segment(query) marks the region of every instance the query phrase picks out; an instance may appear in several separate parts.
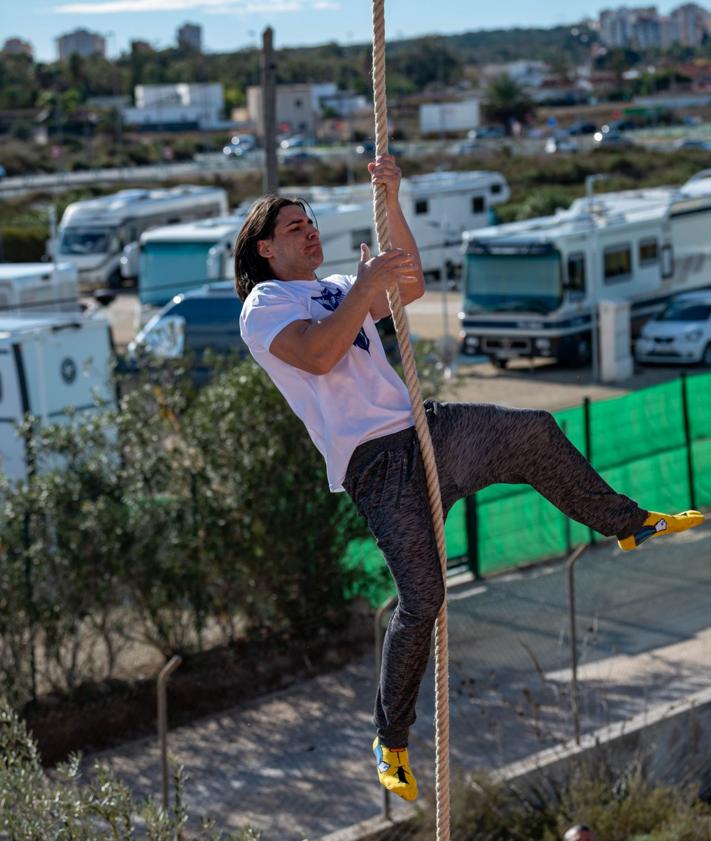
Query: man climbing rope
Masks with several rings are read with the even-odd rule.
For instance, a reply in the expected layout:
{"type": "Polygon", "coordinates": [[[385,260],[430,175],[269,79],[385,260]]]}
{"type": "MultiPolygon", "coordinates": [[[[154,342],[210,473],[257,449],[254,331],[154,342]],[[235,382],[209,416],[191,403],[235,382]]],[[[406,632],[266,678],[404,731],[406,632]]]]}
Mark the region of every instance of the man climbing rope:
{"type": "MultiPolygon", "coordinates": [[[[404,305],[422,296],[424,282],[418,250],[399,204],[400,171],[391,155],[381,155],[368,167],[374,185],[383,185],[392,250],[373,257],[363,243],[356,276],[333,275],[320,280],[315,273],[324,260],[318,231],[301,201],[268,195],[253,205],[235,244],[235,274],[237,293],[244,302],[240,324],[243,340],[302,422],[325,459],[330,490],[348,492],[381,548],[398,589],[398,603],[387,628],[374,716],[377,734],[373,746],[380,783],[400,796],[414,801],[418,788],[408,760],[408,732],[415,719],[416,699],[429,655],[431,632],[445,594],[410,401],[406,388],[387,361],[374,322],[390,314],[385,289],[398,282],[404,305]]],[[[694,510],[671,516],[645,510],[608,486],[564,435],[549,412],[511,409],[493,405],[426,402],[426,414],[434,448],[445,514],[456,501],[494,483],[529,483],[568,516],[608,536],[616,535],[622,550],[634,549],[646,540],[699,525],[704,517],[694,510]]]]}

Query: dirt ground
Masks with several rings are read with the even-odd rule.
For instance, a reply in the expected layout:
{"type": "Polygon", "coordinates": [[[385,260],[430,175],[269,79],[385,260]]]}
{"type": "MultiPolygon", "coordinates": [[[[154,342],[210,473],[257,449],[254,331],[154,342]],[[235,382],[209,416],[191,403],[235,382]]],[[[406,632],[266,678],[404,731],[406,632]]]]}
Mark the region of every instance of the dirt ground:
{"type": "MultiPolygon", "coordinates": [[[[579,405],[586,396],[593,400],[606,399],[673,379],[679,375],[681,368],[674,366],[639,367],[632,378],[622,383],[612,384],[600,384],[592,381],[590,368],[574,370],[544,359],[512,361],[506,371],[500,371],[490,364],[460,356],[454,367],[453,376],[443,395],[448,399],[472,402],[497,403],[514,407],[546,408],[552,410],[579,405]]],[[[407,308],[411,334],[417,337],[451,342],[457,340],[459,329],[458,313],[462,294],[455,292],[444,293],[432,290],[407,308]]],[[[112,324],[116,345],[121,349],[135,336],[139,318],[139,306],[135,295],[123,294],[105,311],[112,324]]]]}

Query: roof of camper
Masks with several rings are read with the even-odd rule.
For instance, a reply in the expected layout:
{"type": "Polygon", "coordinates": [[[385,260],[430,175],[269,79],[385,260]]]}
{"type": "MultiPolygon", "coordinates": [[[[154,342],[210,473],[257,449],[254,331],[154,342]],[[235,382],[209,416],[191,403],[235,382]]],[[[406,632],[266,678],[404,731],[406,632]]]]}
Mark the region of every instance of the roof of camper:
{"type": "Polygon", "coordinates": [[[70,264],[66,263],[61,263],[57,264],[44,262],[45,263],[0,263],[0,282],[11,280],[18,281],[35,278],[39,275],[49,278],[56,267],[57,270],[66,270],[71,268],[70,264]]]}
{"type": "Polygon", "coordinates": [[[154,210],[162,205],[169,206],[173,203],[183,200],[193,201],[203,197],[212,197],[225,192],[220,188],[195,185],[184,185],[174,188],[142,189],[125,189],[111,195],[74,202],[67,207],[62,218],[62,225],[73,219],[88,217],[88,221],[100,224],[102,219],[121,217],[124,213],[135,212],[138,216],[144,208],[154,210]]]}
{"type": "Polygon", "coordinates": [[[189,222],[160,226],[144,232],[141,237],[141,242],[188,240],[192,242],[200,241],[214,242],[235,233],[241,228],[245,218],[244,214],[233,214],[189,222]]]}
{"type": "MultiPolygon", "coordinates": [[[[480,188],[484,189],[495,183],[506,183],[503,175],[497,171],[441,171],[403,178],[401,184],[401,191],[419,195],[424,194],[455,192],[480,188]]],[[[284,188],[281,192],[285,195],[302,195],[310,201],[341,202],[351,202],[372,201],[372,185],[369,181],[355,184],[332,187],[323,186],[284,188]]]]}
{"type": "Polygon", "coordinates": [[[614,193],[600,193],[593,196],[592,209],[588,198],[577,198],[568,209],[558,211],[552,215],[464,232],[464,240],[507,240],[513,242],[547,241],[554,236],[581,234],[592,229],[594,218],[598,230],[660,220],[668,215],[670,202],[676,190],[672,188],[652,188],[614,193]]]}

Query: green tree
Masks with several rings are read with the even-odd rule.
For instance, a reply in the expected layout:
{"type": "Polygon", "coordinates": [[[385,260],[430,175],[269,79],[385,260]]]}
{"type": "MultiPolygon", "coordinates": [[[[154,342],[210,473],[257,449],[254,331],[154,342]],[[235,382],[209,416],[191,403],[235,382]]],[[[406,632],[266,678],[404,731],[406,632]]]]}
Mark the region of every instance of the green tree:
{"type": "Polygon", "coordinates": [[[486,92],[484,110],[487,119],[493,122],[505,125],[508,131],[514,120],[524,122],[535,113],[535,105],[524,89],[507,74],[501,74],[491,83],[486,92]]]}

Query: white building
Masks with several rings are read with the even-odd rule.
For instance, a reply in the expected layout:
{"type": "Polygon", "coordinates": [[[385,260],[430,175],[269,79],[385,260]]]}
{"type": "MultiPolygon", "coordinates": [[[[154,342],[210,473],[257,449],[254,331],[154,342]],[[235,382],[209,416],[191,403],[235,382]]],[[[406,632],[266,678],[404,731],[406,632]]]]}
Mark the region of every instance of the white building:
{"type": "Polygon", "coordinates": [[[481,74],[481,82],[485,84],[493,81],[498,77],[504,75],[508,76],[519,85],[531,89],[536,89],[543,84],[549,72],[548,66],[544,61],[522,59],[513,62],[503,63],[495,63],[484,65],[481,74]]]}
{"type": "Polygon", "coordinates": [[[471,99],[466,101],[456,102],[428,103],[421,104],[419,108],[419,115],[420,133],[427,134],[467,131],[478,127],[480,123],[480,103],[478,99],[471,99]]]}
{"type": "Polygon", "coordinates": [[[2,49],[2,52],[6,54],[24,54],[32,58],[33,56],[33,50],[32,45],[28,42],[16,37],[5,39],[2,49]]]}
{"type": "Polygon", "coordinates": [[[224,106],[223,87],[221,83],[192,84],[180,83],[171,85],[137,85],[134,92],[135,106],[123,109],[123,119],[125,123],[143,128],[169,130],[190,128],[204,130],[226,128],[232,125],[222,117],[224,106]]]}
{"type": "Polygon", "coordinates": [[[84,29],[78,29],[60,36],[56,39],[60,61],[67,61],[72,54],[78,54],[82,56],[98,55],[105,56],[106,52],[106,42],[104,37],[97,33],[94,33],[84,29]]]}
{"type": "Polygon", "coordinates": [[[178,47],[198,53],[202,51],[202,28],[200,25],[186,22],[177,31],[177,41],[178,47]]]}
{"type": "Polygon", "coordinates": [[[705,33],[711,32],[711,13],[697,4],[687,3],[676,8],[667,16],[659,15],[656,6],[631,8],[621,7],[614,9],[606,9],[600,12],[598,23],[602,42],[611,47],[634,47],[639,49],[658,48],[666,49],[674,44],[681,44],[687,46],[698,46],[702,41],[705,33]]]}
{"type": "Polygon", "coordinates": [[[692,3],[687,3],[672,11],[670,16],[675,25],[679,43],[685,46],[695,47],[701,44],[704,36],[707,32],[711,33],[711,14],[699,5],[692,3]]]}
{"type": "MultiPolygon", "coordinates": [[[[320,116],[322,102],[331,100],[338,95],[336,83],[311,84],[307,83],[276,86],[276,118],[278,130],[283,133],[296,133],[314,136],[317,122],[320,116]]],[[[264,122],[261,86],[248,86],[247,91],[247,107],[250,121],[255,125],[257,136],[264,137],[264,122]]]]}

